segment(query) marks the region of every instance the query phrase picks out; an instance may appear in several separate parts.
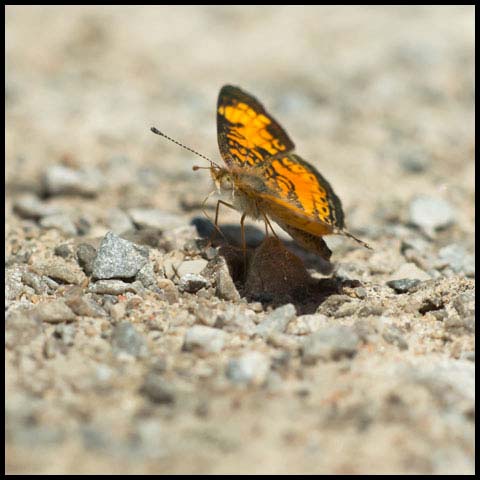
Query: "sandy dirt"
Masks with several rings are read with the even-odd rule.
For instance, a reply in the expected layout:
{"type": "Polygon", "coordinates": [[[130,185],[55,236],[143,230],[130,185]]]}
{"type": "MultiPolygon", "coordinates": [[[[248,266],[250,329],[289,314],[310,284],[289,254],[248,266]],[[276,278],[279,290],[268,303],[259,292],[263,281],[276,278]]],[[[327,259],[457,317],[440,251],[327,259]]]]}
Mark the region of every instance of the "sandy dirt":
{"type": "MultiPolygon", "coordinates": [[[[6,7],[6,242],[5,247],[6,373],[6,471],[10,473],[195,473],[474,474],[475,393],[474,138],[474,7],[212,7],[6,7]],[[325,175],[342,201],[348,228],[374,248],[368,251],[346,237],[327,237],[332,264],[300,249],[286,235],[263,242],[263,224],[247,222],[248,272],[243,271],[238,212],[222,209],[219,223],[226,238],[207,246],[211,227],[200,208],[212,186],[208,170],[192,171],[192,166],[208,163],[149,132],[152,125],[221,164],[217,143],[215,105],[223,84],[237,85],[258,97],[294,140],[297,152],[325,175]]],[[[214,216],[215,198],[208,200],[205,213],[214,216]]]]}

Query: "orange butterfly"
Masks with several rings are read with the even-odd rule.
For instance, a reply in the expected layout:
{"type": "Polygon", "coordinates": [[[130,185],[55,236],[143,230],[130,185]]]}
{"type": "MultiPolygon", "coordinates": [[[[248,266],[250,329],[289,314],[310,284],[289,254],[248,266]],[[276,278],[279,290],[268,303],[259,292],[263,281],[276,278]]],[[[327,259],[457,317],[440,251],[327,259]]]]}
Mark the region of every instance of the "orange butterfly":
{"type": "MultiPolygon", "coordinates": [[[[293,153],[294,144],[285,131],[256,98],[234,86],[226,85],[220,90],[217,106],[217,129],[219,149],[227,167],[219,166],[210,160],[210,172],[218,190],[230,194],[231,204],[220,199],[217,203],[215,226],[217,225],[219,204],[224,204],[241,211],[242,243],[245,250],[244,221],[246,216],[264,220],[273,232],[269,218],[277,223],[301,246],[329,260],[331,252],[322,237],[331,234],[347,235],[370,249],[367,244],[356,238],[345,229],[343,212],[341,202],[326,179],[311,165],[293,153]]],[[[157,130],[152,128],[153,132],[163,136],[192,151],[157,130]]]]}

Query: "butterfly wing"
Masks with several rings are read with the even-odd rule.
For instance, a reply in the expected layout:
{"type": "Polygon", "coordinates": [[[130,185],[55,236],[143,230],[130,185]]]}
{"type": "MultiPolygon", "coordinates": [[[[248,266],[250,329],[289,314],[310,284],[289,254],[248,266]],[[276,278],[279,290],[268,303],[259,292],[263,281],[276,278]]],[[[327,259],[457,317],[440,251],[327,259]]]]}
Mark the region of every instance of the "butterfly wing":
{"type": "Polygon", "coordinates": [[[276,155],[290,153],[294,148],[294,144],[285,131],[274,118],[269,115],[261,103],[254,97],[237,87],[226,85],[220,90],[217,107],[217,128],[219,148],[222,156],[228,167],[260,166],[270,158],[276,155]]]}
{"type": "Polygon", "coordinates": [[[317,236],[321,236],[335,233],[343,233],[344,225],[344,217],[341,202],[326,179],[311,165],[303,160],[297,155],[291,154],[270,159],[263,166],[246,169],[243,174],[239,172],[239,187],[250,196],[256,198],[260,209],[280,225],[285,225],[317,236]]]}

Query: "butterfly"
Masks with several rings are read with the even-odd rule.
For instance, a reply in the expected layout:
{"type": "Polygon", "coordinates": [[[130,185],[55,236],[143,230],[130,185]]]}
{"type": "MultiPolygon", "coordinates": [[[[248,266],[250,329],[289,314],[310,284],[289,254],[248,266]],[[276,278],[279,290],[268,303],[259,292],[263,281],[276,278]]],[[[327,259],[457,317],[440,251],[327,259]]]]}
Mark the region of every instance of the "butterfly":
{"type": "MultiPolygon", "coordinates": [[[[208,159],[210,173],[218,190],[229,197],[229,202],[218,200],[214,225],[218,223],[218,212],[220,203],[241,211],[242,244],[245,249],[244,222],[245,218],[263,219],[268,233],[268,227],[274,232],[270,220],[274,221],[302,247],[319,255],[326,260],[330,260],[331,252],[322,237],[331,234],[341,234],[352,238],[368,248],[367,244],[355,237],[345,229],[344,216],[341,202],[328,181],[310,164],[294,153],[295,145],[286,132],[255,97],[236,86],[226,85],[220,89],[217,105],[217,132],[219,149],[226,166],[220,166],[208,159]]],[[[167,136],[153,128],[154,133],[167,136]]],[[[188,150],[192,150],[167,137],[188,150]]]]}

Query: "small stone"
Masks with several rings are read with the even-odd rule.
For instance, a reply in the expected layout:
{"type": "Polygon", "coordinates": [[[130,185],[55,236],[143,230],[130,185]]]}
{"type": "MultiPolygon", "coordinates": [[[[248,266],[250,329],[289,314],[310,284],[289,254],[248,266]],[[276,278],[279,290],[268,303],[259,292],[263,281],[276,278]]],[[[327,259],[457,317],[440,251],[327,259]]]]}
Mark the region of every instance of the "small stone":
{"type": "Polygon", "coordinates": [[[468,292],[460,294],[453,300],[453,305],[456,310],[460,316],[466,318],[475,316],[475,293],[474,291],[468,292]]]}
{"type": "Polygon", "coordinates": [[[51,206],[40,200],[35,196],[30,194],[25,194],[18,198],[15,202],[13,207],[15,212],[23,218],[37,220],[45,216],[53,215],[59,213],[58,207],[51,206]]]}
{"type": "Polygon", "coordinates": [[[453,207],[446,201],[442,199],[424,195],[415,198],[410,204],[409,216],[410,222],[422,229],[429,235],[432,237],[436,230],[447,227],[448,226],[455,222],[456,216],[453,207]]]}
{"type": "Polygon", "coordinates": [[[127,292],[137,293],[136,282],[132,283],[127,283],[120,280],[101,280],[90,284],[88,290],[89,292],[98,294],[119,295],[125,294],[127,292]]]}
{"type": "Polygon", "coordinates": [[[335,294],[331,295],[318,307],[317,312],[324,314],[328,317],[329,316],[333,316],[336,311],[343,305],[347,304],[352,303],[352,298],[347,295],[343,294],[335,294]]]}
{"type": "Polygon", "coordinates": [[[99,192],[102,187],[102,178],[101,173],[93,169],[85,170],[77,170],[61,165],[54,165],[47,168],[43,181],[45,190],[48,195],[58,195],[62,194],[87,196],[88,197],[94,196],[99,192]]]}
{"type": "Polygon", "coordinates": [[[118,235],[128,231],[134,228],[134,225],[129,215],[122,210],[117,208],[110,208],[107,213],[106,223],[109,229],[114,233],[118,235]]]}
{"type": "Polygon", "coordinates": [[[328,321],[327,316],[320,314],[311,314],[307,315],[303,315],[293,319],[288,325],[286,332],[293,335],[307,335],[319,330],[327,325],[328,321]]]}
{"type": "Polygon", "coordinates": [[[264,383],[270,370],[270,359],[264,354],[257,351],[251,351],[243,354],[238,358],[230,360],[227,367],[226,375],[233,383],[240,384],[260,385],[264,383]]]}
{"type": "Polygon", "coordinates": [[[475,257],[466,251],[463,246],[456,244],[450,244],[439,250],[438,257],[439,257],[434,267],[441,270],[448,267],[456,273],[463,273],[469,277],[475,277],[475,257]]]}
{"type": "Polygon", "coordinates": [[[46,216],[41,219],[39,223],[41,227],[46,228],[54,228],[62,232],[67,235],[72,235],[72,236],[77,234],[77,229],[73,221],[67,214],[63,213],[60,213],[52,215],[46,216]]]}
{"type": "Polygon", "coordinates": [[[32,267],[32,270],[41,275],[47,276],[57,281],[65,283],[78,285],[84,282],[85,278],[84,274],[77,265],[70,263],[59,257],[54,257],[48,260],[39,262],[32,267]]]}
{"type": "MultiPolygon", "coordinates": [[[[201,324],[207,326],[212,327],[216,324],[217,320],[217,316],[211,308],[204,304],[199,304],[195,309],[196,321],[201,324]]],[[[223,328],[219,323],[216,328],[223,328]]]]}
{"type": "Polygon", "coordinates": [[[423,315],[428,312],[442,309],[444,307],[444,303],[443,300],[440,296],[436,295],[432,295],[431,297],[424,298],[418,310],[422,315],[423,315]]]}
{"type": "Polygon", "coordinates": [[[175,400],[175,390],[172,384],[163,379],[157,372],[149,372],[146,377],[140,391],[144,395],[152,402],[160,404],[172,404],[175,400]]]}
{"type": "Polygon", "coordinates": [[[140,281],[145,288],[155,291],[159,290],[157,283],[157,279],[156,275],[154,271],[153,265],[151,262],[147,262],[138,272],[135,276],[136,280],[140,281]]]}
{"type": "Polygon", "coordinates": [[[43,295],[50,293],[50,289],[48,284],[43,280],[49,277],[42,276],[30,271],[26,271],[22,273],[22,282],[30,287],[34,290],[36,294],[43,295]]]}
{"type": "Polygon", "coordinates": [[[41,303],[32,311],[32,315],[40,321],[50,323],[56,323],[76,321],[76,317],[74,313],[66,304],[63,300],[55,300],[53,301],[41,303]]]}
{"type": "Polygon", "coordinates": [[[83,316],[95,318],[105,317],[106,313],[97,303],[87,296],[82,294],[81,291],[76,291],[71,293],[65,297],[65,302],[70,309],[78,316],[83,316]]]}
{"type": "Polygon", "coordinates": [[[161,290],[164,296],[166,301],[170,304],[174,304],[178,302],[179,298],[179,294],[178,290],[175,285],[171,280],[167,279],[161,279],[156,283],[161,290]]]}
{"type": "Polygon", "coordinates": [[[140,334],[130,322],[123,322],[115,326],[112,335],[112,346],[115,353],[124,352],[136,357],[146,357],[148,353],[148,350],[144,336],[140,334]]]}
{"type": "Polygon", "coordinates": [[[206,352],[213,353],[217,353],[222,350],[226,339],[226,333],[223,331],[216,328],[213,328],[202,325],[195,325],[188,329],[185,336],[183,349],[188,351],[198,348],[206,352]]]}
{"type": "Polygon", "coordinates": [[[184,226],[188,222],[180,216],[153,208],[132,208],[127,211],[132,220],[139,228],[150,227],[156,228],[162,231],[171,230],[175,228],[184,226]]]}
{"type": "Polygon", "coordinates": [[[202,274],[201,273],[207,265],[209,263],[203,259],[199,259],[197,260],[193,260],[185,261],[180,264],[177,269],[177,273],[179,277],[189,274],[196,275],[202,274]]]}
{"type": "Polygon", "coordinates": [[[413,263],[404,263],[390,276],[390,280],[396,280],[409,279],[420,280],[422,281],[431,279],[429,275],[425,272],[419,268],[413,263]]]}
{"type": "Polygon", "coordinates": [[[415,291],[416,287],[422,282],[417,279],[403,278],[405,279],[392,280],[387,282],[387,285],[391,288],[397,293],[401,294],[413,291],[415,291]]]}
{"type": "Polygon", "coordinates": [[[188,292],[192,294],[198,292],[201,288],[205,288],[208,284],[206,279],[200,275],[194,274],[184,274],[179,281],[179,287],[180,291],[188,292]]]}
{"type": "Polygon", "coordinates": [[[228,305],[225,311],[218,314],[215,319],[215,327],[231,332],[241,332],[249,335],[253,335],[256,329],[255,318],[256,316],[254,312],[248,309],[242,308],[236,305],[228,305]]]}
{"type": "Polygon", "coordinates": [[[325,328],[308,336],[303,344],[302,355],[302,361],[306,364],[314,364],[318,359],[327,360],[338,360],[344,357],[351,358],[356,354],[359,342],[359,338],[353,329],[345,326],[334,326],[325,328]]]}
{"type": "Polygon", "coordinates": [[[256,333],[266,339],[272,331],[281,332],[279,333],[285,332],[286,328],[290,321],[294,320],[296,316],[296,311],[294,306],[290,303],[276,309],[268,315],[266,316],[264,320],[259,323],[256,328],[256,333]]]}
{"type": "Polygon", "coordinates": [[[66,259],[73,255],[69,245],[67,244],[62,244],[57,246],[54,250],[54,254],[58,256],[66,259]]]}
{"type": "Polygon", "coordinates": [[[93,264],[96,257],[97,253],[96,249],[91,245],[86,243],[83,243],[78,245],[76,252],[78,263],[85,273],[88,276],[92,275],[93,271],[93,264]]]}
{"type": "Polygon", "coordinates": [[[218,269],[216,273],[216,291],[215,293],[218,298],[226,300],[237,301],[240,299],[240,295],[237,290],[228,269],[226,263],[223,263],[218,269]]]}
{"type": "Polygon", "coordinates": [[[132,278],[137,274],[148,261],[148,250],[144,247],[140,247],[130,242],[119,237],[111,232],[108,232],[102,241],[93,265],[93,277],[99,279],[126,278],[132,278]]]}
{"type": "Polygon", "coordinates": [[[362,306],[358,309],[357,314],[360,317],[377,316],[382,315],[384,309],[383,305],[371,303],[373,304],[367,304],[362,306]]]}

